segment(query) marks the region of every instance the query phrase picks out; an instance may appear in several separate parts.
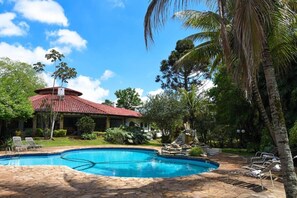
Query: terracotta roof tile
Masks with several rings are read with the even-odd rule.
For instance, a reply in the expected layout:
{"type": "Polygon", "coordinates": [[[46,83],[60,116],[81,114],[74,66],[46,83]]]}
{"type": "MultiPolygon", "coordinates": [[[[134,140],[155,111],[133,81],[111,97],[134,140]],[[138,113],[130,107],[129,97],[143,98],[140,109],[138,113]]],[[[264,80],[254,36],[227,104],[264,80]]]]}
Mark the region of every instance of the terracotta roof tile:
{"type": "MultiPolygon", "coordinates": [[[[53,96],[54,100],[54,110],[59,112],[80,113],[92,114],[111,115],[119,116],[134,117],[141,117],[141,114],[138,112],[126,109],[113,107],[106,105],[101,104],[92,102],[84,99],[77,96],[69,95],[65,95],[63,100],[59,101],[59,99],[57,96],[53,96]]],[[[38,95],[31,97],[30,97],[33,107],[36,111],[41,111],[40,107],[42,103],[42,101],[47,99],[49,104],[52,96],[49,94],[46,95],[38,95]]]]}

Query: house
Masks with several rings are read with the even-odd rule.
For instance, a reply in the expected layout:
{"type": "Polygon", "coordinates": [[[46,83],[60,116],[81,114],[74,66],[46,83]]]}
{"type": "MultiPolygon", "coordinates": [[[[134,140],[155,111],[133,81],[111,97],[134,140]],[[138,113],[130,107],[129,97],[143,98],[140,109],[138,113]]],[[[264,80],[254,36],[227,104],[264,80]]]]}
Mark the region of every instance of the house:
{"type": "Polygon", "coordinates": [[[89,101],[80,97],[83,94],[80,92],[72,89],[66,88],[59,88],[57,87],[53,88],[45,88],[36,90],[37,95],[30,97],[30,101],[31,101],[35,112],[32,121],[27,121],[26,125],[31,125],[32,122],[32,129],[34,133],[37,128],[45,128],[46,125],[50,126],[48,117],[45,117],[46,113],[49,113],[49,109],[48,107],[52,104],[54,112],[58,112],[58,118],[55,124],[55,129],[67,129],[68,134],[76,131],[76,122],[83,116],[91,116],[94,120],[96,124],[95,131],[104,131],[109,128],[114,127],[118,127],[121,125],[133,126],[135,125],[143,127],[145,131],[149,131],[149,125],[142,122],[141,118],[141,114],[139,112],[122,108],[118,108],[89,101]]]}

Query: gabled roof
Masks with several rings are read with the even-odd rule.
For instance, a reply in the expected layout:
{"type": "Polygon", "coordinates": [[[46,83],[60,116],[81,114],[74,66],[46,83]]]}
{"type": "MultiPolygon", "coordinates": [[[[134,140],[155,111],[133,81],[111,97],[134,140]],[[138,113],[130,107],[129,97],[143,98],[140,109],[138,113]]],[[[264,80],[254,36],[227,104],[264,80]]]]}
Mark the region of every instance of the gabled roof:
{"type": "Polygon", "coordinates": [[[122,108],[118,108],[89,101],[85,99],[79,97],[77,93],[81,93],[74,90],[69,89],[65,89],[65,96],[61,100],[57,95],[53,96],[47,91],[53,88],[44,88],[46,89],[36,90],[36,93],[40,94],[35,96],[30,97],[30,101],[32,102],[33,107],[35,111],[43,111],[42,106],[43,101],[47,101],[49,105],[51,102],[51,97],[54,104],[53,107],[54,111],[66,113],[78,113],[89,114],[110,115],[118,116],[133,117],[141,117],[140,113],[135,111],[122,108]]]}

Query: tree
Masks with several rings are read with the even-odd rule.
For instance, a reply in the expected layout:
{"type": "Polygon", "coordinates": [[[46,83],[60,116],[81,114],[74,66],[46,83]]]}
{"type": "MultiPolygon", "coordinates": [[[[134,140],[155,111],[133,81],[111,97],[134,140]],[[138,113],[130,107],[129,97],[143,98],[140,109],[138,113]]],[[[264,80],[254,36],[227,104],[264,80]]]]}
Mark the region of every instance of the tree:
{"type": "Polygon", "coordinates": [[[162,89],[172,89],[176,91],[181,88],[183,88],[187,91],[190,91],[191,85],[195,84],[195,86],[202,85],[203,80],[208,79],[208,59],[201,57],[201,59],[197,59],[194,61],[183,61],[180,65],[175,63],[188,52],[194,48],[193,40],[179,40],[176,44],[175,50],[171,52],[171,53],[167,60],[161,60],[160,72],[163,74],[157,76],[155,82],[161,82],[162,89]]]}
{"type": "Polygon", "coordinates": [[[114,102],[110,101],[112,100],[105,99],[105,100],[102,104],[110,106],[114,106],[114,102]]]}
{"type": "MultiPolygon", "coordinates": [[[[54,49],[52,49],[49,53],[45,55],[45,58],[53,63],[58,64],[56,65],[55,66],[55,70],[51,76],[53,77],[52,98],[51,96],[50,105],[50,109],[51,133],[50,138],[53,139],[53,134],[56,118],[57,120],[58,112],[53,111],[54,102],[54,98],[55,84],[57,79],[61,81],[61,87],[63,87],[63,83],[68,83],[67,79],[68,80],[76,77],[77,73],[75,69],[75,68],[68,67],[67,63],[62,61],[63,57],[65,56],[54,49]]],[[[38,72],[44,71],[44,69],[45,65],[40,62],[38,62],[32,66],[38,72]]],[[[61,98],[60,96],[59,98],[58,105],[60,104],[61,98]]]]}
{"type": "Polygon", "coordinates": [[[149,96],[149,98],[140,110],[143,116],[143,118],[146,122],[155,123],[158,128],[162,131],[162,142],[170,142],[171,138],[174,134],[174,129],[180,126],[182,126],[184,113],[185,113],[185,109],[180,100],[178,94],[167,91],[163,93],[153,96],[149,96]]]}
{"type": "Polygon", "coordinates": [[[116,106],[121,108],[132,109],[130,110],[135,110],[135,108],[141,105],[142,105],[142,103],[139,95],[136,91],[136,90],[129,87],[130,88],[128,88],[121,90],[117,90],[115,93],[115,94],[117,98],[117,102],[116,106]]]}
{"type": "Polygon", "coordinates": [[[44,83],[37,75],[30,65],[24,63],[13,61],[7,58],[3,59],[0,59],[0,107],[0,135],[3,121],[9,121],[13,119],[19,119],[24,120],[32,116],[34,111],[30,102],[28,98],[34,95],[34,90],[39,88],[44,87],[44,83]]]}
{"type": "MultiPolygon", "coordinates": [[[[284,184],[287,197],[297,197],[297,179],[293,164],[292,155],[290,150],[287,131],[275,75],[271,53],[268,42],[271,35],[282,29],[290,30],[290,25],[295,16],[288,16],[293,12],[287,8],[291,5],[287,3],[288,1],[273,1],[269,0],[257,1],[253,0],[245,1],[228,1],[218,0],[218,7],[219,9],[221,30],[220,34],[225,62],[229,68],[231,65],[231,45],[234,51],[238,52],[239,59],[242,64],[237,65],[240,72],[238,76],[246,87],[252,87],[256,85],[256,76],[259,66],[263,66],[265,77],[269,102],[272,129],[272,136],[275,138],[279,153],[283,172],[284,184]],[[226,10],[227,6],[231,5],[228,15],[233,17],[232,31],[234,36],[233,45],[231,43],[227,35],[226,25],[224,19],[227,14],[226,10]]],[[[153,40],[153,36],[152,29],[164,24],[173,2],[175,8],[183,8],[187,7],[186,1],[168,1],[152,0],[149,4],[145,18],[145,41],[148,45],[148,39],[153,40]]],[[[294,3],[293,0],[288,2],[294,3]]]]}

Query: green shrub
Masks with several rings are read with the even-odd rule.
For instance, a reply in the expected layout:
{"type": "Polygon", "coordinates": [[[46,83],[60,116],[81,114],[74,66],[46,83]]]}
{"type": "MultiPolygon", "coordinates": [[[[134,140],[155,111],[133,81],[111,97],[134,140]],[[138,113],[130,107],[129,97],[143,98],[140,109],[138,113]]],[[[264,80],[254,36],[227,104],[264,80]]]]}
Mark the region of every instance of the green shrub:
{"type": "Polygon", "coordinates": [[[43,132],[43,135],[45,139],[48,139],[50,136],[50,129],[49,128],[45,128],[43,132]]]}
{"type": "Polygon", "coordinates": [[[81,118],[77,121],[76,126],[77,126],[79,131],[82,133],[91,133],[93,132],[95,128],[95,124],[94,120],[90,117],[89,116],[85,116],[81,118]]]}
{"type": "Polygon", "coordinates": [[[289,131],[289,142],[291,147],[297,146],[297,120],[294,124],[294,125],[289,131]]]}
{"type": "Polygon", "coordinates": [[[105,140],[111,143],[122,144],[144,144],[146,143],[152,138],[151,133],[142,132],[144,131],[141,128],[137,127],[128,127],[122,126],[118,128],[107,129],[105,136],[105,140]]]}
{"type": "Polygon", "coordinates": [[[110,128],[106,130],[106,132],[105,137],[104,137],[106,141],[111,143],[118,144],[124,144],[126,143],[127,135],[128,135],[127,132],[120,128],[110,128]]]}
{"type": "Polygon", "coordinates": [[[191,148],[191,150],[189,151],[189,155],[192,156],[199,156],[204,153],[201,147],[195,147],[191,148]]]}
{"type": "Polygon", "coordinates": [[[17,130],[16,132],[15,130],[15,135],[18,136],[22,136],[23,132],[21,130],[17,130]]]}
{"type": "Polygon", "coordinates": [[[82,139],[87,140],[92,140],[97,138],[97,135],[94,133],[83,133],[81,136],[82,139]]]}
{"type": "Polygon", "coordinates": [[[43,129],[39,128],[37,128],[36,131],[35,136],[38,137],[43,137],[44,136],[43,131],[43,129]]]}
{"type": "Polygon", "coordinates": [[[57,129],[59,130],[54,130],[53,136],[56,137],[66,137],[67,131],[66,129],[57,129]]]}
{"type": "Polygon", "coordinates": [[[31,137],[33,133],[33,132],[32,128],[26,128],[24,131],[23,136],[27,137],[31,137]]]}

